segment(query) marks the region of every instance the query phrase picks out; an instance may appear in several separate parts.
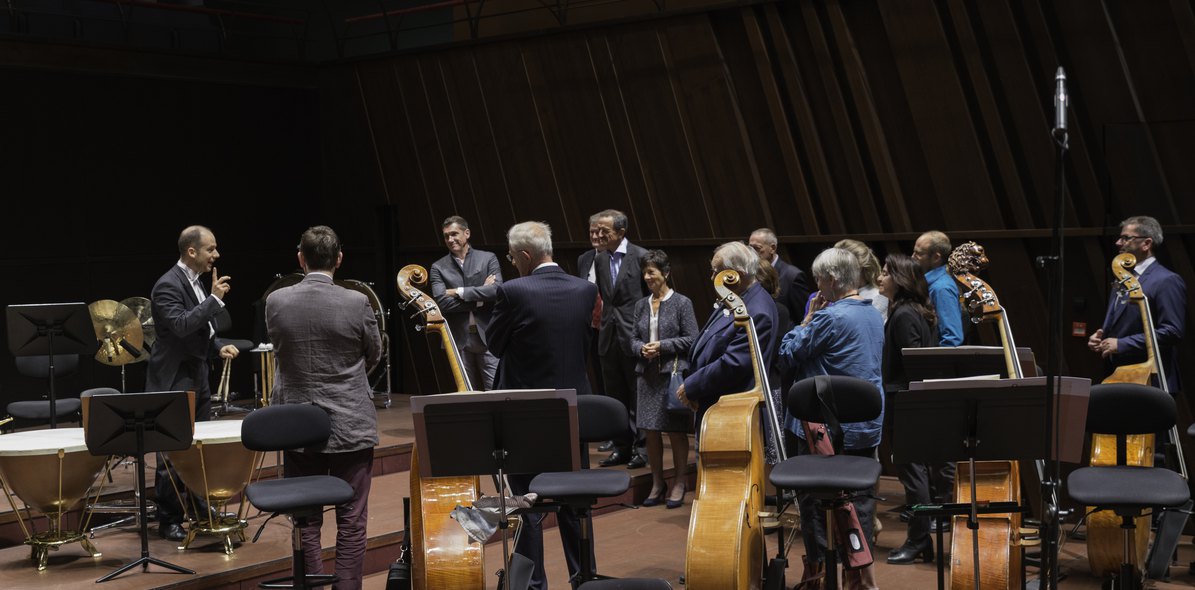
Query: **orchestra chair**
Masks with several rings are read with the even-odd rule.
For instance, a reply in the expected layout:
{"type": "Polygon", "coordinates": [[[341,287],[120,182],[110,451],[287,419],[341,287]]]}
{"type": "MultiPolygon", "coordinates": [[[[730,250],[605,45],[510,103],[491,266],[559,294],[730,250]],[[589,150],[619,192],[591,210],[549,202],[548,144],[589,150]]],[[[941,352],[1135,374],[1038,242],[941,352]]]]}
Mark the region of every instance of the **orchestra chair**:
{"type": "MultiPolygon", "coordinates": [[[[791,490],[810,495],[825,513],[826,550],[826,588],[838,588],[838,564],[833,511],[851,501],[853,497],[868,490],[877,484],[882,468],[881,463],[873,458],[841,454],[829,455],[802,454],[793,456],[775,466],[770,475],[770,482],[780,490],[791,490]]],[[[842,435],[834,432],[831,423],[869,422],[881,415],[883,404],[882,394],[874,384],[861,379],[845,376],[817,376],[798,381],[790,388],[786,399],[788,413],[799,420],[826,424],[829,436],[842,435]],[[818,381],[822,382],[822,389],[830,394],[825,397],[834,409],[824,406],[818,395],[818,381]]],[[[842,440],[832,440],[836,449],[841,448],[842,440]]]]}
{"type": "Polygon", "coordinates": [[[1129,383],[1092,385],[1089,401],[1086,428],[1089,434],[1115,435],[1117,447],[1117,465],[1083,467],[1072,472],[1067,479],[1069,497],[1079,504],[1093,507],[1093,511],[1112,510],[1122,519],[1125,552],[1116,588],[1122,590],[1140,588],[1140,576],[1135,572],[1130,555],[1130,540],[1135,533],[1135,518],[1154,508],[1177,508],[1186,503],[1190,496],[1186,480],[1178,473],[1165,467],[1126,466],[1126,436],[1166,432],[1176,424],[1176,403],[1171,395],[1155,387],[1129,383]]]}
{"type": "Polygon", "coordinates": [[[627,409],[619,400],[602,395],[591,394],[577,396],[578,431],[580,442],[581,469],[577,471],[541,473],[530,481],[529,491],[538,494],[540,505],[531,510],[566,511],[576,516],[581,526],[580,553],[580,569],[576,575],[582,583],[607,578],[597,574],[594,559],[594,544],[592,534],[592,508],[599,498],[621,497],[629,488],[631,479],[627,470],[589,469],[589,443],[599,443],[609,440],[623,440],[630,433],[627,409]]]}
{"type": "MultiPolygon", "coordinates": [[[[263,512],[271,513],[270,519],[281,514],[288,515],[293,521],[292,544],[293,551],[292,576],[259,583],[259,588],[293,588],[297,590],[332,584],[339,579],[333,574],[307,574],[301,544],[302,529],[310,525],[311,518],[321,515],[325,507],[338,505],[351,501],[354,495],[354,489],[342,479],[328,475],[315,475],[258,481],[248,484],[244,493],[249,502],[263,512]]],[[[306,404],[282,404],[258,409],[247,415],[242,424],[242,443],[248,450],[263,452],[298,450],[325,442],[331,434],[331,423],[328,414],[318,406],[306,404]]]]}
{"type": "MultiPolygon", "coordinates": [[[[7,414],[14,419],[3,427],[10,431],[19,428],[50,424],[50,404],[47,391],[44,400],[18,401],[9,403],[6,407],[7,414]]],[[[49,355],[15,357],[16,367],[21,375],[36,379],[49,379],[49,355]]],[[[81,403],[78,398],[57,398],[55,404],[56,421],[78,422],[81,403]]],[[[55,379],[74,373],[79,367],[79,355],[75,354],[54,355],[54,375],[55,379]]]]}

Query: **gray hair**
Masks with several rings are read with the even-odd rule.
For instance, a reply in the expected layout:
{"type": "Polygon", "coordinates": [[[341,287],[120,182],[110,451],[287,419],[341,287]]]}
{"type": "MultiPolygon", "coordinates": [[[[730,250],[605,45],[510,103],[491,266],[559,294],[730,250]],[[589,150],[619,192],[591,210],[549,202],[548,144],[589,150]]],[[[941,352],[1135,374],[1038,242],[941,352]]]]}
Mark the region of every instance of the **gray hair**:
{"type": "Polygon", "coordinates": [[[591,215],[589,221],[590,225],[594,225],[600,220],[604,218],[611,218],[614,231],[623,231],[627,229],[628,223],[628,218],[623,212],[612,209],[607,209],[591,215]]]}
{"type": "Polygon", "coordinates": [[[740,274],[742,280],[747,284],[753,282],[759,270],[759,256],[753,249],[739,241],[723,243],[714,251],[714,256],[721,257],[724,269],[734,270],[740,274]]]}
{"type": "Polygon", "coordinates": [[[774,231],[770,228],[763,227],[755,230],[749,235],[754,236],[760,236],[762,241],[766,244],[774,247],[778,245],[778,240],[774,231]]]}
{"type": "Polygon", "coordinates": [[[1154,246],[1160,246],[1163,242],[1164,237],[1163,232],[1159,223],[1156,219],[1150,216],[1133,216],[1126,219],[1119,224],[1122,232],[1127,225],[1134,225],[1140,234],[1151,239],[1154,246]]]}
{"type": "Polygon", "coordinates": [[[836,289],[844,291],[863,287],[861,269],[858,259],[850,251],[840,248],[830,248],[821,252],[815,259],[811,268],[812,273],[816,279],[833,281],[836,289]]]}
{"type": "Polygon", "coordinates": [[[541,222],[530,221],[520,223],[513,226],[507,232],[508,245],[512,251],[527,251],[533,259],[544,256],[552,256],[553,250],[551,235],[551,230],[548,224],[541,222]]]}

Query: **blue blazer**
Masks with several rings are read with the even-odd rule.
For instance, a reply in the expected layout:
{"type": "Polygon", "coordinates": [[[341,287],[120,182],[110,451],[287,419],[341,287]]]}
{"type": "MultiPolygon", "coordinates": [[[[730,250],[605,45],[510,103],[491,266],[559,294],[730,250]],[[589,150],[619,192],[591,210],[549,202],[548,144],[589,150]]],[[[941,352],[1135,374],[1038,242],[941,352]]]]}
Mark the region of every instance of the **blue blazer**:
{"type": "Polygon", "coordinates": [[[591,394],[586,362],[591,338],[590,326],[598,288],[588,281],[568,274],[560,266],[548,266],[533,271],[530,275],[504,282],[499,286],[487,336],[488,349],[500,359],[494,386],[498,389],[575,389],[578,395],[591,394]]]}
{"type": "MultiPolygon", "coordinates": [[[[689,361],[690,369],[684,383],[686,397],[698,404],[696,423],[698,433],[705,412],[723,395],[743,392],[755,387],[747,333],[735,327],[733,317],[722,306],[714,310],[694,344],[689,361]]],[[[753,320],[763,353],[762,366],[767,371],[776,355],[778,334],[775,328],[777,321],[776,302],[759,284],[755,282],[742,297],[753,320]]]]}
{"type": "MultiPolygon", "coordinates": [[[[1170,393],[1177,394],[1181,389],[1178,348],[1184,333],[1186,310],[1186,285],[1181,277],[1155,261],[1137,278],[1148,301],[1154,322],[1160,356],[1170,393]]],[[[1137,306],[1125,297],[1120,301],[1114,292],[1110,297],[1103,328],[1104,336],[1118,338],[1118,353],[1111,356],[1109,369],[1117,366],[1145,362],[1145,341],[1142,320],[1137,306]]]]}

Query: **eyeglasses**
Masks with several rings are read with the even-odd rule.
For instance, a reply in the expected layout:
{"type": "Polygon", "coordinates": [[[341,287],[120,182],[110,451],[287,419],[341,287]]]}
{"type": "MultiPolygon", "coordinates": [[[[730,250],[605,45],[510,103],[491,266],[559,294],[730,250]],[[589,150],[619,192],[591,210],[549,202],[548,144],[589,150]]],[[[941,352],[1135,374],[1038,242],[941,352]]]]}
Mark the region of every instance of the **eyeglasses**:
{"type": "Polygon", "coordinates": [[[1147,236],[1120,235],[1119,234],[1117,242],[1128,242],[1137,239],[1143,239],[1149,237],[1147,236]]]}
{"type": "Polygon", "coordinates": [[[514,260],[514,257],[510,254],[509,253],[505,255],[505,257],[509,263],[513,264],[514,260]]]}

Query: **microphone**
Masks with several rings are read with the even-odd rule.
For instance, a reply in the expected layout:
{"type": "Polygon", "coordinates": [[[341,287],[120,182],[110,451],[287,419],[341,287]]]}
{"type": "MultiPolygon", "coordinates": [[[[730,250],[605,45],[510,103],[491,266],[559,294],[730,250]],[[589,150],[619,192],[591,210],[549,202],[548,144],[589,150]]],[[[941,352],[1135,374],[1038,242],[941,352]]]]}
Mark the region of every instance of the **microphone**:
{"type": "Polygon", "coordinates": [[[1066,75],[1064,70],[1061,66],[1057,68],[1056,79],[1056,87],[1054,99],[1055,113],[1055,124],[1054,133],[1067,131],[1067,108],[1069,101],[1066,89],[1066,75]]]}

